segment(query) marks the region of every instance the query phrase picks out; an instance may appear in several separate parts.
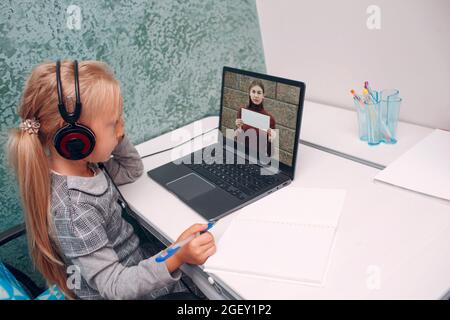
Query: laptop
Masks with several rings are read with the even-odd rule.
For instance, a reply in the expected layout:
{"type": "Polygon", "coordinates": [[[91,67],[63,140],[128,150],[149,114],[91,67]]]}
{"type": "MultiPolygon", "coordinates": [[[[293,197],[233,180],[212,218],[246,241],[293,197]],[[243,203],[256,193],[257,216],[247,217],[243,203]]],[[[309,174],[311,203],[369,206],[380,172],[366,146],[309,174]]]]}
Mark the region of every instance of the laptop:
{"type": "Polygon", "coordinates": [[[294,180],[298,150],[298,144],[305,92],[305,83],[224,66],[222,77],[221,104],[217,143],[213,144],[147,172],[148,176],[177,197],[207,220],[214,221],[265,196],[286,186],[294,180]]]}

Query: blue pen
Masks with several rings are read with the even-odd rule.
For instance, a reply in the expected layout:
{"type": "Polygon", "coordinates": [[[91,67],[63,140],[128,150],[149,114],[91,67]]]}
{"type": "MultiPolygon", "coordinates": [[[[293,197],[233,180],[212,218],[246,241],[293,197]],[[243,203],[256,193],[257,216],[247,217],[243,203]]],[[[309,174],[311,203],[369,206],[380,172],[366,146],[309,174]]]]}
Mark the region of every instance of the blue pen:
{"type": "Polygon", "coordinates": [[[155,261],[159,263],[165,261],[172,256],[180,249],[186,244],[203,233],[207,231],[212,228],[215,223],[215,221],[209,221],[208,224],[207,228],[203,231],[201,233],[199,232],[177,243],[175,243],[163,251],[162,251],[158,257],[156,257],[155,261]]]}

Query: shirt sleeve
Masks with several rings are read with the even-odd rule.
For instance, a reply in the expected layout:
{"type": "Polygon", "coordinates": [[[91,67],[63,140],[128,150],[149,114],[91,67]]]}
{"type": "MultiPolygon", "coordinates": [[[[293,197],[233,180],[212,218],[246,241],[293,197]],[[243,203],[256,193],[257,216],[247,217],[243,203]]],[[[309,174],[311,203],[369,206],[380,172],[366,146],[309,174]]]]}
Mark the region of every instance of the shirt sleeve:
{"type": "Polygon", "coordinates": [[[144,170],[144,167],[140,156],[136,149],[128,138],[125,135],[121,141],[112,152],[112,158],[105,162],[104,165],[114,182],[118,185],[130,183],[138,179],[142,174],[144,170]]]}
{"type": "Polygon", "coordinates": [[[158,263],[154,260],[156,256],[143,260],[135,266],[127,267],[121,264],[115,251],[110,246],[106,246],[90,254],[74,259],[71,261],[79,267],[82,275],[89,285],[97,290],[104,299],[141,299],[149,296],[153,292],[173,284],[181,278],[181,271],[177,270],[170,274],[165,263],[158,263]]]}
{"type": "Polygon", "coordinates": [[[275,119],[271,114],[270,117],[270,127],[271,129],[275,129],[276,125],[275,119]]]}

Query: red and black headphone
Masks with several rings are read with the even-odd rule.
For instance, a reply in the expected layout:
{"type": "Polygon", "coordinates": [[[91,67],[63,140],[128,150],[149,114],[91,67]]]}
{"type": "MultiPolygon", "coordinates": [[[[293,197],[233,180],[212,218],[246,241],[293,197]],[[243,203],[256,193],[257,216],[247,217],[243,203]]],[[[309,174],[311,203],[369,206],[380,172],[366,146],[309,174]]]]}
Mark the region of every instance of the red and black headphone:
{"type": "Polygon", "coordinates": [[[76,59],[74,62],[75,97],[76,95],[75,107],[73,113],[68,113],[62,97],[62,88],[60,72],[61,64],[59,60],[56,63],[56,74],[58,98],[58,109],[60,114],[67,124],[58,130],[55,134],[53,141],[54,147],[62,157],[71,160],[79,160],[85,158],[90,155],[94,148],[96,142],[95,135],[92,130],[87,127],[77,123],[81,113],[82,105],[80,101],[79,83],[78,74],[78,63],[76,59]]]}

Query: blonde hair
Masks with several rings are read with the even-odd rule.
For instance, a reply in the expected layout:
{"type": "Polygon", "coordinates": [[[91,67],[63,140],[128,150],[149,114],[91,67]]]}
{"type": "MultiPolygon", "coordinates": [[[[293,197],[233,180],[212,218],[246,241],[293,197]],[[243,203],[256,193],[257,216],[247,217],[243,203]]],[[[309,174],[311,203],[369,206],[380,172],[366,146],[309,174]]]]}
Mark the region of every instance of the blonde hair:
{"type": "MultiPolygon", "coordinates": [[[[9,134],[8,149],[9,161],[16,174],[23,206],[30,252],[34,263],[47,281],[49,286],[56,284],[68,298],[73,298],[73,294],[68,288],[66,283],[67,279],[66,267],[57,248],[50,238],[52,222],[51,211],[51,186],[50,173],[46,149],[53,148],[53,137],[56,131],[64,125],[64,121],[59,113],[57,105],[58,99],[56,85],[56,63],[50,62],[41,64],[36,66],[27,80],[18,108],[18,114],[22,120],[36,118],[40,123],[40,128],[38,134],[31,134],[18,128],[12,129],[9,134]]],[[[85,61],[79,63],[79,85],[82,110],[79,122],[88,125],[95,118],[106,116],[118,117],[122,111],[123,101],[118,82],[106,64],[96,61],[85,61]]],[[[72,61],[62,61],[61,66],[61,77],[63,93],[63,97],[74,97],[74,73],[72,61]]],[[[65,103],[69,112],[74,111],[65,103]]]]}

